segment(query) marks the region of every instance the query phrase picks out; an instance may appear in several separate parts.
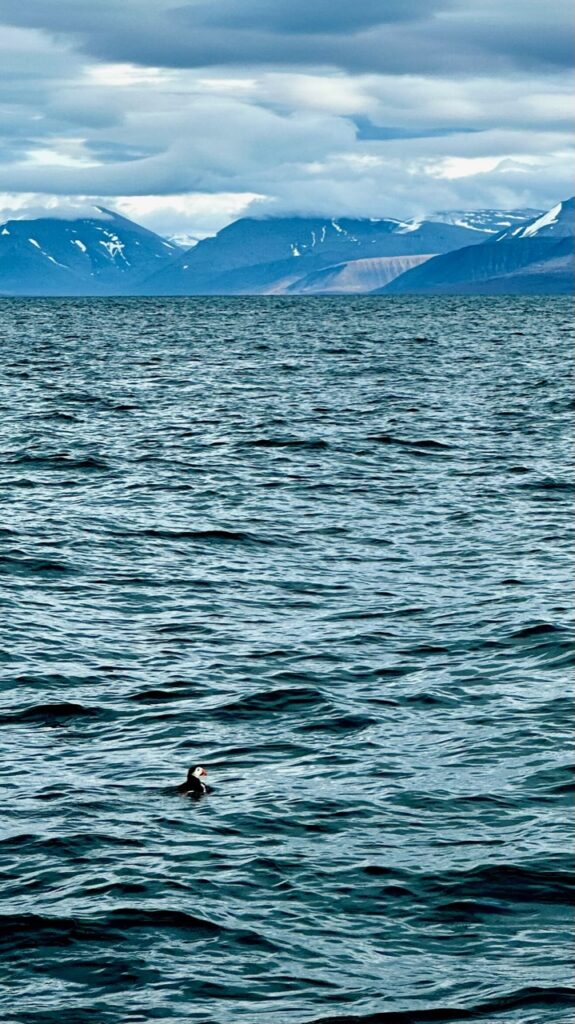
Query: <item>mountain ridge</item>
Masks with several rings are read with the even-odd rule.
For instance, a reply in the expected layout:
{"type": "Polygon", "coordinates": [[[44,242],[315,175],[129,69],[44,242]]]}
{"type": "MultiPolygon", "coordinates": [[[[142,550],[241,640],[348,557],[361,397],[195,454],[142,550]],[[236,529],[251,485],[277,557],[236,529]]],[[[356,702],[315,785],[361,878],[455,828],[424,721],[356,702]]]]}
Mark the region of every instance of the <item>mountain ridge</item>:
{"type": "Polygon", "coordinates": [[[424,265],[411,269],[381,288],[375,290],[376,294],[500,294],[508,290],[510,294],[564,294],[573,291],[573,272],[575,265],[573,250],[574,222],[573,216],[575,201],[573,197],[557,204],[550,210],[512,229],[502,232],[478,246],[436,256],[424,265]]]}
{"type": "Polygon", "coordinates": [[[470,228],[430,221],[401,221],[389,218],[352,218],[270,217],[266,218],[242,218],[225,227],[216,235],[201,242],[181,256],[177,262],[161,269],[142,284],[157,294],[240,294],[281,290],[282,280],[292,291],[295,281],[327,267],[360,259],[426,255],[446,252],[463,246],[479,244],[486,236],[470,228]]]}
{"type": "Polygon", "coordinates": [[[94,215],[75,218],[48,216],[31,219],[10,219],[0,224],[0,294],[55,295],[78,294],[94,295],[115,293],[116,288],[122,294],[159,262],[169,262],[182,250],[148,229],[104,207],[94,207],[94,215]]]}
{"type": "Polygon", "coordinates": [[[49,215],[29,219],[16,217],[0,224],[0,295],[76,295],[325,294],[486,293],[504,288],[532,290],[539,294],[569,291],[573,235],[573,199],[566,200],[547,211],[445,211],[436,215],[444,220],[401,220],[389,218],[266,217],[239,219],[185,251],[173,242],[103,206],[77,217],[49,215]]]}

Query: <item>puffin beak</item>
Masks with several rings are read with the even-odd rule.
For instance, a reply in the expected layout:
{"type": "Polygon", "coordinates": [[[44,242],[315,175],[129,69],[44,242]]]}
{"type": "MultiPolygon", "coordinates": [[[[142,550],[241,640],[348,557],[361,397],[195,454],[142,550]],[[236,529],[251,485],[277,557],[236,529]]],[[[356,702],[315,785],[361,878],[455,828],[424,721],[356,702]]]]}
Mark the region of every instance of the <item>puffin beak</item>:
{"type": "Polygon", "coordinates": [[[208,773],[207,770],[203,769],[202,770],[202,777],[206,777],[208,773]]]}

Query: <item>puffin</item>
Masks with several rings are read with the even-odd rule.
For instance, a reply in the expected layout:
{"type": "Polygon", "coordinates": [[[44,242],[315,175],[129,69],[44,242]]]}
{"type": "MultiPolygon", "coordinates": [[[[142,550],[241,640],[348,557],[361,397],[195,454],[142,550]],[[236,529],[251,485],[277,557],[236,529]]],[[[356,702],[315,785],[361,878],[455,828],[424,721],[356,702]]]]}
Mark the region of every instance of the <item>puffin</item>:
{"type": "Polygon", "coordinates": [[[179,794],[193,798],[198,798],[212,791],[211,787],[208,786],[201,780],[207,776],[207,770],[200,765],[191,767],[188,771],[186,781],[176,788],[179,794]]]}

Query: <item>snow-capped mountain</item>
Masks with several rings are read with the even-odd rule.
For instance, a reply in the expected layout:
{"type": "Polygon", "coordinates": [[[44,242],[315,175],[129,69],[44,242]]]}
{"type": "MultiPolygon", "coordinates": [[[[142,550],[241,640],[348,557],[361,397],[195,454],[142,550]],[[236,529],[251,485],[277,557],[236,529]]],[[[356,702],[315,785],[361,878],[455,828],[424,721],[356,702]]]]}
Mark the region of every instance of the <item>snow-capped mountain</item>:
{"type": "Polygon", "coordinates": [[[93,215],[72,219],[50,216],[33,219],[13,219],[0,224],[0,294],[45,294],[52,295],[109,294],[131,292],[133,281],[174,259],[181,250],[156,234],[113,212],[96,206],[93,215]]]}
{"type": "Polygon", "coordinates": [[[488,234],[497,234],[541,216],[544,211],[530,208],[509,210],[483,209],[472,211],[441,211],[433,214],[431,219],[444,223],[465,227],[488,234]]]}
{"type": "Polygon", "coordinates": [[[279,217],[265,219],[245,218],[232,223],[213,237],[202,240],[175,263],[163,268],[143,283],[142,288],[157,294],[231,294],[294,291],[298,280],[326,267],[357,260],[443,253],[465,245],[479,244],[487,237],[485,233],[456,225],[426,221],[416,223],[391,219],[374,219],[279,217]]]}
{"type": "Polygon", "coordinates": [[[454,294],[560,294],[572,292],[574,285],[574,241],[573,220],[574,198],[558,204],[549,211],[524,224],[490,238],[480,246],[465,247],[450,253],[437,256],[426,263],[408,271],[378,290],[387,293],[454,294]]]}
{"type": "Polygon", "coordinates": [[[559,203],[548,211],[532,218],[528,223],[500,233],[497,238],[498,241],[513,239],[539,238],[550,237],[556,238],[572,236],[575,234],[575,198],[572,197],[559,203]]]}
{"type": "Polygon", "coordinates": [[[573,241],[573,198],[527,220],[520,219],[530,211],[484,211],[442,214],[444,220],[416,220],[289,217],[261,219],[243,218],[183,252],[177,244],[105,208],[95,207],[79,216],[48,215],[31,219],[12,219],[0,224],[0,295],[105,295],[292,294],[359,293],[375,290],[394,292],[481,292],[507,289],[549,293],[571,289],[569,270],[573,241]]]}

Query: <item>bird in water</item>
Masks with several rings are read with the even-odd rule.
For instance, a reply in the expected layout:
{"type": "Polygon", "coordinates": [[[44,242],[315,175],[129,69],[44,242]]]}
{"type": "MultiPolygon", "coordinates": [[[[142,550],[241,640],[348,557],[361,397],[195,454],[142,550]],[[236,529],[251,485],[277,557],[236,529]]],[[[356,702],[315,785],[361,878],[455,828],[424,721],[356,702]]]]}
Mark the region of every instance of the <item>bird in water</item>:
{"type": "Polygon", "coordinates": [[[193,766],[188,771],[186,781],[176,788],[179,794],[193,798],[197,798],[213,791],[211,787],[207,786],[202,780],[208,775],[207,770],[201,766],[193,766]]]}

